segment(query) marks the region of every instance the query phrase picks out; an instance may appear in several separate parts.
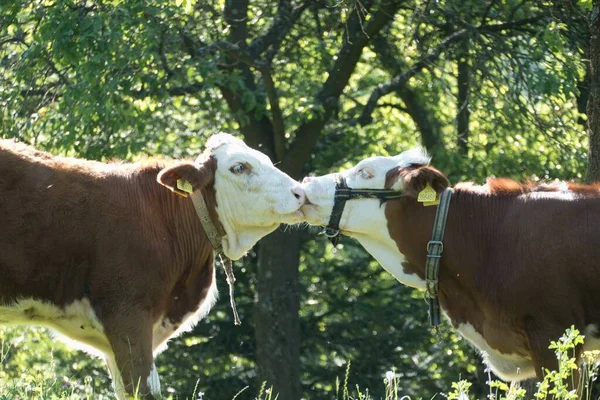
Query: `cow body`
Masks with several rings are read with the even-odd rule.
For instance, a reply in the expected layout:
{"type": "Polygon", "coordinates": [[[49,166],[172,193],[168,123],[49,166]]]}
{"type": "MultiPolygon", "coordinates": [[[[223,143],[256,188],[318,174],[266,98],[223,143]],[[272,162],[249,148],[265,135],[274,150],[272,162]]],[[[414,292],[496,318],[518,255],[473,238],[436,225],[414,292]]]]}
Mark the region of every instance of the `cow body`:
{"type": "MultiPolygon", "coordinates": [[[[542,378],[543,368],[556,368],[556,358],[548,347],[551,340],[557,340],[571,324],[586,334],[585,350],[600,349],[600,342],[597,336],[600,325],[600,266],[596,261],[600,256],[600,192],[594,187],[569,184],[541,185],[520,185],[510,180],[489,180],[486,186],[459,184],[454,188],[448,215],[439,275],[439,299],[444,312],[458,331],[481,351],[487,363],[495,374],[506,380],[520,380],[535,376],[542,378]]],[[[384,206],[376,199],[350,200],[343,213],[340,226],[343,232],[354,237],[391,273],[401,282],[424,290],[427,244],[431,237],[436,210],[436,206],[425,206],[416,200],[418,193],[429,184],[439,193],[449,185],[444,175],[428,165],[429,160],[426,154],[412,151],[395,157],[379,157],[365,160],[352,169],[342,172],[352,188],[394,189],[406,195],[401,199],[387,201],[384,206]]],[[[309,223],[325,225],[333,204],[333,177],[328,175],[304,180],[307,203],[303,209],[309,223]]]]}
{"type": "MultiPolygon", "coordinates": [[[[222,136],[216,145],[195,163],[156,161],[134,164],[104,164],[96,162],[57,157],[11,141],[0,141],[0,319],[0,323],[34,324],[50,327],[77,342],[79,346],[105,357],[119,398],[135,392],[160,397],[160,388],[153,357],[164,348],[168,339],[191,327],[210,310],[217,297],[213,251],[190,199],[173,194],[175,180],[182,178],[191,183],[195,190],[200,190],[207,204],[211,219],[216,225],[232,217],[223,215],[223,208],[236,207],[235,203],[217,202],[220,187],[216,179],[227,180],[229,166],[224,164],[219,172],[219,163],[237,151],[244,153],[244,162],[262,164],[264,159],[257,161],[254,152],[237,139],[222,136]]],[[[262,214],[261,228],[248,227],[254,233],[244,233],[242,242],[243,227],[227,225],[227,239],[235,242],[223,247],[234,258],[246,251],[237,243],[252,244],[286,218],[267,209],[268,217],[262,214]]],[[[263,167],[294,190],[296,183],[283,174],[270,170],[271,164],[263,167]]],[[[298,193],[289,192],[280,202],[296,202],[296,209],[300,206],[298,193]]]]}
{"type": "MultiPolygon", "coordinates": [[[[594,346],[594,338],[600,324],[600,266],[596,261],[600,255],[600,226],[593,221],[600,221],[600,196],[583,195],[580,199],[573,192],[485,193],[468,189],[456,189],[449,210],[440,269],[440,300],[442,307],[454,326],[470,341],[486,354],[492,370],[504,380],[518,380],[542,374],[542,367],[553,368],[557,360],[549,347],[550,340],[557,340],[567,328],[574,325],[586,334],[588,349],[594,346]]],[[[385,213],[388,220],[388,232],[406,259],[402,265],[404,272],[424,278],[426,246],[431,234],[435,209],[410,200],[387,203],[385,213]]]]}

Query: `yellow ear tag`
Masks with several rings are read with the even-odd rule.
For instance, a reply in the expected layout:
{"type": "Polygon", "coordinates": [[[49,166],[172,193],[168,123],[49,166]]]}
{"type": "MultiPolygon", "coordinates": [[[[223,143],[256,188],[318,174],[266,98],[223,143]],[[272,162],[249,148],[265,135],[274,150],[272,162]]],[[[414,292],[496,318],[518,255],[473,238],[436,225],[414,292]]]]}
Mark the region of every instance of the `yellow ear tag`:
{"type": "Polygon", "coordinates": [[[437,194],[433,188],[428,184],[427,185],[418,195],[417,201],[423,203],[424,206],[430,206],[439,204],[439,199],[437,196],[437,194]]]}
{"type": "Polygon", "coordinates": [[[192,185],[188,182],[184,180],[178,179],[177,182],[177,188],[182,191],[189,193],[192,193],[193,191],[192,185]]]}

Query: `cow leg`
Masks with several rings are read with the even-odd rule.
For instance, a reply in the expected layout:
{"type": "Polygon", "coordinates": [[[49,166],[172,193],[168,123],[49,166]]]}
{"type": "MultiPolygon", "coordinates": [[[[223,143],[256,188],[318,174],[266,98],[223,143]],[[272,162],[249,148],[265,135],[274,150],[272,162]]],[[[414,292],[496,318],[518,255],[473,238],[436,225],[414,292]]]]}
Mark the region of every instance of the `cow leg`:
{"type": "Polygon", "coordinates": [[[509,392],[510,396],[507,396],[507,399],[516,399],[516,393],[519,389],[523,389],[527,392],[523,400],[534,400],[535,398],[534,396],[537,390],[537,382],[536,378],[525,379],[527,380],[517,381],[511,381],[510,388],[509,392]]]}
{"type": "Polygon", "coordinates": [[[118,400],[127,400],[127,394],[121,374],[120,370],[117,366],[114,356],[110,355],[105,356],[105,361],[110,373],[112,379],[112,383],[113,389],[118,400]]]}
{"type": "Polygon", "coordinates": [[[105,331],[113,351],[112,357],[107,357],[107,362],[113,378],[113,383],[117,396],[137,395],[146,399],[156,399],[161,398],[159,377],[153,361],[152,348],[152,333],[151,318],[138,315],[127,317],[122,315],[117,318],[104,320],[105,331]]]}

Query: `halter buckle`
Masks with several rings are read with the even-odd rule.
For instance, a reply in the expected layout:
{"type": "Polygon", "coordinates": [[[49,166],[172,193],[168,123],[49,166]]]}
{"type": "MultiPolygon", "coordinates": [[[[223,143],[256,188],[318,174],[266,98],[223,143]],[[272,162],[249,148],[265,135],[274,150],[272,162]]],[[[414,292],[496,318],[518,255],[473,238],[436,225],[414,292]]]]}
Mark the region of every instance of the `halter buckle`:
{"type": "MultiPolygon", "coordinates": [[[[427,244],[427,248],[428,256],[429,258],[431,251],[431,247],[432,245],[436,245],[440,246],[440,254],[442,253],[444,249],[444,245],[442,241],[432,240],[430,240],[427,244]]],[[[431,258],[437,258],[435,256],[431,258]]]]}
{"type": "Polygon", "coordinates": [[[330,239],[333,238],[334,238],[340,235],[340,230],[338,229],[333,229],[329,227],[325,227],[320,233],[330,239]]]}

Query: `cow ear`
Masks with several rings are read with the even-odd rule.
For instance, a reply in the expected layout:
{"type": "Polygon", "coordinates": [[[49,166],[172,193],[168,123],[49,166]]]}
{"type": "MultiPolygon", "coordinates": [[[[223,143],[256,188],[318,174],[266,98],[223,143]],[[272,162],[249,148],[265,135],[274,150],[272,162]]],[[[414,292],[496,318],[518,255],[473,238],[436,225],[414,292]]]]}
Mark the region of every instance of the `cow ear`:
{"type": "Polygon", "coordinates": [[[409,196],[412,197],[417,198],[419,193],[428,185],[434,189],[436,193],[440,193],[449,186],[449,182],[446,176],[438,170],[430,166],[421,166],[419,167],[409,167],[400,171],[403,191],[409,196]]]}
{"type": "Polygon", "coordinates": [[[174,192],[185,197],[191,192],[200,190],[214,182],[214,171],[205,164],[197,165],[191,162],[181,162],[172,166],[162,169],[157,176],[157,181],[174,192]]]}

